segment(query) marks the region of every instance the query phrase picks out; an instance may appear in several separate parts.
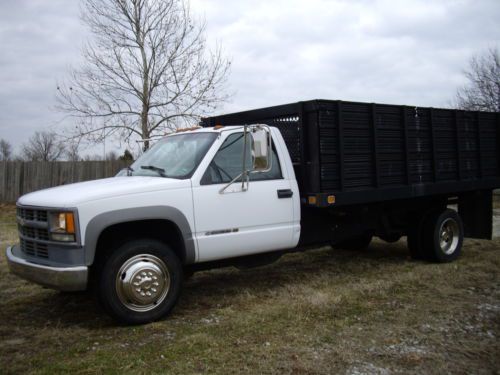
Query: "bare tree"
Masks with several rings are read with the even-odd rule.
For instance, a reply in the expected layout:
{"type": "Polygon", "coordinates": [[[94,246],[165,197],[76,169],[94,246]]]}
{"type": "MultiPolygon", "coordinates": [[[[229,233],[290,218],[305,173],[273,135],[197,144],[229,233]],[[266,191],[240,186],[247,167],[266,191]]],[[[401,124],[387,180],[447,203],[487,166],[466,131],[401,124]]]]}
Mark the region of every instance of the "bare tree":
{"type": "Polygon", "coordinates": [[[456,99],[458,108],[469,110],[480,110],[485,111],[500,112],[500,58],[497,48],[490,49],[484,54],[479,56],[475,56],[470,60],[469,67],[465,74],[468,81],[467,85],[457,90],[456,99]]]}
{"type": "Polygon", "coordinates": [[[4,139],[0,139],[0,161],[6,161],[11,160],[12,156],[12,146],[9,142],[4,139]]]}
{"type": "Polygon", "coordinates": [[[57,161],[65,152],[65,148],[62,142],[57,140],[57,135],[53,132],[45,132],[36,132],[35,133],[22,148],[22,153],[23,159],[30,161],[57,161]]]}
{"type": "Polygon", "coordinates": [[[82,160],[82,159],[79,153],[80,149],[80,140],[81,139],[78,138],[74,139],[70,139],[66,144],[65,150],[66,158],[69,161],[78,161],[82,160]]]}
{"type": "MultiPolygon", "coordinates": [[[[58,86],[58,110],[80,119],[74,135],[94,141],[101,141],[111,135],[126,141],[133,137],[148,139],[156,135],[161,135],[214,109],[228,97],[222,91],[231,62],[224,58],[219,46],[213,51],[207,51],[204,22],[195,23],[190,13],[189,4],[182,0],[85,0],[82,14],[84,23],[89,27],[94,39],[83,50],[84,63],[82,67],[72,71],[68,81],[58,86]]],[[[149,141],[144,141],[144,149],[149,148],[149,141]]]]}

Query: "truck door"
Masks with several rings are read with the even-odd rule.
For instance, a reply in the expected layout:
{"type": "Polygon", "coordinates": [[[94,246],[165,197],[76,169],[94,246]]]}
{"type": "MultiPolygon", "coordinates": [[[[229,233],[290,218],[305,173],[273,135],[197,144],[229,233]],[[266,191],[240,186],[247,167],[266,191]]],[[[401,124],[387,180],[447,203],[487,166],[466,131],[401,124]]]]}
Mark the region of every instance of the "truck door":
{"type": "MultiPolygon", "coordinates": [[[[241,181],[234,183],[221,193],[221,189],[242,172],[244,141],[243,131],[228,134],[205,171],[198,184],[193,180],[193,194],[196,235],[198,246],[198,262],[234,257],[293,247],[294,213],[293,196],[291,182],[283,173],[278,155],[273,146],[272,167],[269,172],[252,174],[246,192],[242,187],[241,181]]],[[[251,161],[249,150],[246,165],[250,165],[251,161]]]]}

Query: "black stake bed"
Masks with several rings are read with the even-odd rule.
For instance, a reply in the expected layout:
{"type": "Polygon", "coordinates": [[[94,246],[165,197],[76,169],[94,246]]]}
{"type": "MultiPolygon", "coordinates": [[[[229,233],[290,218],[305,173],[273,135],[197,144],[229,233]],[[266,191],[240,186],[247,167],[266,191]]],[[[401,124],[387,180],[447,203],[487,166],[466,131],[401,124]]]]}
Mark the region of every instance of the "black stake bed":
{"type": "Polygon", "coordinates": [[[500,113],[494,113],[367,103],[321,100],[313,100],[206,118],[202,120],[202,126],[235,125],[262,123],[279,128],[284,138],[293,162],[302,197],[304,202],[320,206],[357,204],[425,196],[437,194],[450,194],[478,190],[489,190],[500,187],[500,113]]]}

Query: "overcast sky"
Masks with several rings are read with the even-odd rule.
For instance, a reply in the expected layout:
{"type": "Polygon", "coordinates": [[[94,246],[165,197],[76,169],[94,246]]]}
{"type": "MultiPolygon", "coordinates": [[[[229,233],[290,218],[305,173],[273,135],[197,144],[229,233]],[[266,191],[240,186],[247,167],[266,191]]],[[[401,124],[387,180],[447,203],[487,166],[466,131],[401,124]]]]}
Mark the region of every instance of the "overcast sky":
{"type": "MultiPolygon", "coordinates": [[[[439,107],[449,105],[457,88],[464,83],[463,72],[471,56],[491,47],[500,47],[500,0],[453,1],[431,0],[369,1],[365,0],[191,0],[193,13],[207,20],[207,39],[213,44],[220,43],[228,57],[232,58],[232,69],[227,90],[235,94],[220,112],[226,112],[318,98],[364,101],[439,107]]],[[[61,116],[52,110],[58,80],[62,81],[70,65],[79,65],[80,47],[88,36],[79,19],[78,0],[0,0],[0,138],[8,139],[17,149],[37,130],[58,129],[71,125],[71,120],[61,121],[61,116]]]]}

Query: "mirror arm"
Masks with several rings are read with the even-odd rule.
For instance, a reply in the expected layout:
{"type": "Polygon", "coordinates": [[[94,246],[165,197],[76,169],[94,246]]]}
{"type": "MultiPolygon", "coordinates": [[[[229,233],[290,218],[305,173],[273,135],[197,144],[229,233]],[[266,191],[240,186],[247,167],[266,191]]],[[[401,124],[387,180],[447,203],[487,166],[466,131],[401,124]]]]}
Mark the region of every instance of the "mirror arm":
{"type": "Polygon", "coordinates": [[[219,194],[223,194],[227,188],[237,181],[240,178],[242,178],[242,191],[247,191],[248,189],[248,182],[249,178],[248,173],[247,171],[241,173],[234,178],[232,180],[219,190],[219,194]],[[246,185],[245,187],[245,183],[246,181],[246,185]]]}

